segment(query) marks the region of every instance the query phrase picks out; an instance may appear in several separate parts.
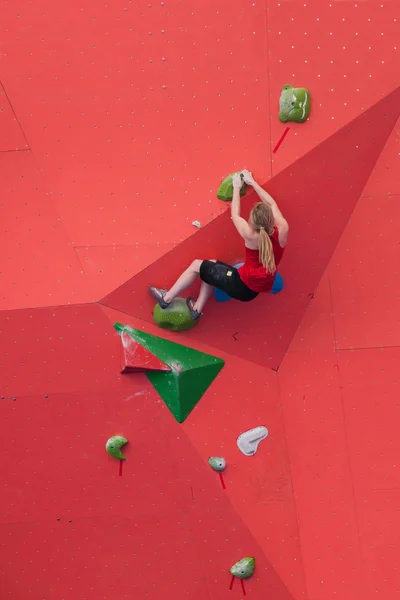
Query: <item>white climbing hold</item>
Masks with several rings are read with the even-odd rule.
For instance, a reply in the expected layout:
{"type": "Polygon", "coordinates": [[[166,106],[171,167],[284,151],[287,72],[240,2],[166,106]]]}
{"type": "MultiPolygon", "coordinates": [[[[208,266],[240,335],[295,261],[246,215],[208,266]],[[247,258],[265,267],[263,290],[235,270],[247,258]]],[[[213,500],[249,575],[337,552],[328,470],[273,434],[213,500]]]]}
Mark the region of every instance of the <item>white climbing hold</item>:
{"type": "Polygon", "coordinates": [[[192,225],[198,228],[201,228],[201,223],[199,221],[195,221],[191,223],[193,224],[192,225]]]}
{"type": "Polygon", "coordinates": [[[251,456],[255,454],[258,448],[259,443],[263,440],[268,436],[268,432],[267,428],[263,426],[260,426],[245,432],[240,435],[237,440],[237,444],[240,451],[247,456],[251,456]]]}

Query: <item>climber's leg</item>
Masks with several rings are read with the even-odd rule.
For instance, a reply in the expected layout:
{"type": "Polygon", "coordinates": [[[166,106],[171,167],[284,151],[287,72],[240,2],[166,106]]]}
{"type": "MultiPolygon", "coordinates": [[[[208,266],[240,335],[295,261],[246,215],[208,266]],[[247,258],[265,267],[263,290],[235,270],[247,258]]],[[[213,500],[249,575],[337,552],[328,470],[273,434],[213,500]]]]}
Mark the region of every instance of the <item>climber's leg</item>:
{"type": "Polygon", "coordinates": [[[202,260],[196,259],[191,264],[181,275],[171,288],[168,290],[158,288],[151,286],[149,289],[150,292],[157,301],[161,308],[165,309],[172,301],[175,298],[182,292],[193,284],[199,273],[202,260]]]}

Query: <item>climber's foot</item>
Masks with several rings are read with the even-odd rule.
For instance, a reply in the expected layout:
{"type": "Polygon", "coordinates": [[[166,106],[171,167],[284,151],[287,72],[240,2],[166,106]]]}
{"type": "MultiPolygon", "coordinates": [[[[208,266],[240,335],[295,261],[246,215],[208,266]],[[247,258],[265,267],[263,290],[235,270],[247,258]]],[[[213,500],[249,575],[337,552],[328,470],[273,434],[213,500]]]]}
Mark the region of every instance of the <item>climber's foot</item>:
{"type": "Polygon", "coordinates": [[[201,313],[197,311],[194,307],[195,307],[195,300],[192,298],[188,298],[186,301],[188,307],[190,312],[193,319],[194,320],[198,319],[201,315],[201,313]]]}
{"type": "Polygon", "coordinates": [[[159,305],[162,309],[167,309],[170,304],[171,303],[165,301],[164,299],[165,293],[166,295],[167,290],[157,288],[157,287],[150,286],[149,289],[150,294],[154,297],[159,305]]]}

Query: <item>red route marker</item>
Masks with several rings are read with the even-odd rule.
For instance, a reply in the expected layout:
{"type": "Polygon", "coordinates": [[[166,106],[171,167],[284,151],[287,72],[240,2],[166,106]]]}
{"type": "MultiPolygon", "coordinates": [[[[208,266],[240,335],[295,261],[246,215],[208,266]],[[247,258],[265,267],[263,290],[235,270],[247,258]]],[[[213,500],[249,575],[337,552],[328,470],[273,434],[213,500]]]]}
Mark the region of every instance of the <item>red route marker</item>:
{"type": "MultiPolygon", "coordinates": [[[[242,588],[243,596],[246,596],[246,592],[243,579],[240,579],[241,586],[242,588]]],[[[231,591],[233,587],[234,579],[235,581],[235,577],[236,576],[232,575],[231,582],[230,581],[229,591],[231,591]]]]}
{"type": "Polygon", "coordinates": [[[287,127],[286,128],[281,137],[276,145],[273,150],[273,153],[276,153],[279,148],[283,142],[290,129],[291,128],[287,127]]]}

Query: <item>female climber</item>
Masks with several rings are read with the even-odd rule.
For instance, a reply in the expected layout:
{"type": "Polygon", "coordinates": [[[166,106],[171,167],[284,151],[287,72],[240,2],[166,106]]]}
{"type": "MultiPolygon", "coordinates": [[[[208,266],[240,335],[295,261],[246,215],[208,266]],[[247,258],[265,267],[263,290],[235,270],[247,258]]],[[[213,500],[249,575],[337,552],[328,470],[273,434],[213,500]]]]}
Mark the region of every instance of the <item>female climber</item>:
{"type": "Polygon", "coordinates": [[[149,290],[162,309],[166,309],[173,300],[194,282],[199,274],[201,281],[201,286],[197,300],[188,297],[187,304],[193,319],[199,318],[207,301],[215,288],[222,290],[234,299],[244,302],[250,301],[257,297],[260,292],[271,292],[277,268],[284,252],[287,241],[289,227],[275,201],[254,179],[250,171],[246,170],[233,175],[233,196],[231,206],[231,219],[245,243],[245,262],[239,269],[217,260],[194,260],[168,291],[150,286],[149,290]],[[253,187],[261,201],[255,204],[247,221],[240,216],[240,192],[243,182],[253,187]]]}

